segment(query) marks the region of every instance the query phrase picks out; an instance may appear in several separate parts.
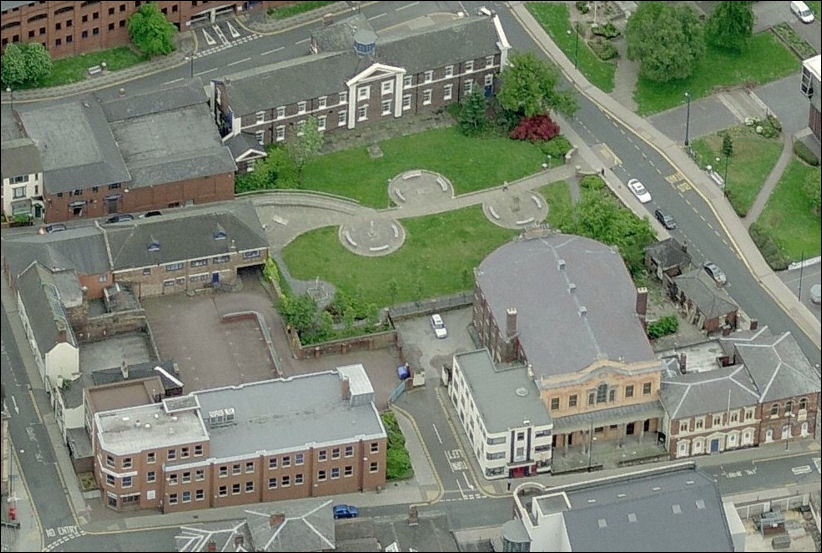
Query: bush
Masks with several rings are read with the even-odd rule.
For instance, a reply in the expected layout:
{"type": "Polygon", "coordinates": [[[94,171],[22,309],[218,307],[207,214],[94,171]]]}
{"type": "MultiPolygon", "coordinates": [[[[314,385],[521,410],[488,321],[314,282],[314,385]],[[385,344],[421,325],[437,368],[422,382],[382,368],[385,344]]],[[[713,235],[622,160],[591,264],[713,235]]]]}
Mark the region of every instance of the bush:
{"type": "Polygon", "coordinates": [[[578,11],[582,14],[586,14],[590,11],[590,7],[588,2],[586,1],[577,1],[575,4],[578,11]]]}
{"type": "Polygon", "coordinates": [[[603,37],[599,36],[587,41],[592,51],[602,60],[610,60],[617,56],[618,53],[616,47],[603,37]]]}
{"type": "Polygon", "coordinates": [[[543,114],[530,117],[522,118],[517,126],[510,134],[510,138],[518,140],[541,141],[549,141],[559,134],[560,128],[547,114],[543,114]]]}
{"type": "Polygon", "coordinates": [[[678,329],[678,318],[674,315],[668,315],[647,325],[647,333],[650,339],[655,339],[667,335],[676,333],[678,329]]]}
{"type": "Polygon", "coordinates": [[[614,38],[620,35],[620,31],[611,23],[609,22],[604,24],[591,27],[591,32],[595,35],[607,38],[614,38]]]}
{"type": "Polygon", "coordinates": [[[572,144],[562,135],[557,135],[552,139],[541,144],[540,149],[546,156],[550,155],[552,159],[557,160],[564,159],[565,154],[572,148],[572,144]]]}
{"type": "Polygon", "coordinates": [[[799,140],[795,140],[793,144],[793,150],[796,156],[806,163],[812,166],[816,166],[819,165],[819,160],[815,154],[810,149],[806,144],[799,140]]]}
{"type": "Polygon", "coordinates": [[[385,427],[388,438],[386,457],[386,476],[387,480],[403,479],[411,477],[413,473],[409,454],[405,446],[405,439],[401,431],[393,413],[389,411],[382,414],[381,418],[385,427]]]}
{"type": "Polygon", "coordinates": [[[31,223],[32,219],[31,214],[26,213],[24,214],[18,214],[13,216],[13,222],[17,224],[27,224],[31,223]]]}
{"type": "Polygon", "coordinates": [[[605,185],[603,180],[599,177],[595,175],[587,175],[580,179],[579,184],[580,187],[586,190],[590,190],[595,191],[601,190],[605,185]]]}
{"type": "Polygon", "coordinates": [[[778,271],[786,269],[789,263],[765,228],[758,223],[754,223],[749,227],[749,232],[753,240],[759,249],[768,264],[774,271],[778,271]]]}

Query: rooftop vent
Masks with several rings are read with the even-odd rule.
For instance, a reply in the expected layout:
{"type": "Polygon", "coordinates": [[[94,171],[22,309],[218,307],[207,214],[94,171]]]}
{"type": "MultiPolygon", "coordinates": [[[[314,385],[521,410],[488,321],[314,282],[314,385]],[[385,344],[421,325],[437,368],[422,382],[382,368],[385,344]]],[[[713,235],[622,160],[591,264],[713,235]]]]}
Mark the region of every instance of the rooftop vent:
{"type": "Polygon", "coordinates": [[[569,283],[568,286],[568,292],[572,294],[574,293],[576,289],[576,285],[573,283],[569,283]]]}
{"type": "Polygon", "coordinates": [[[558,270],[564,270],[566,266],[566,263],[564,259],[561,259],[557,260],[557,266],[558,270]]]}
{"type": "Polygon", "coordinates": [[[224,228],[219,224],[217,224],[216,229],[213,236],[215,241],[216,240],[222,240],[227,238],[227,234],[224,228]]]}
{"type": "Polygon", "coordinates": [[[699,499],[695,501],[696,505],[696,508],[700,510],[705,509],[705,503],[703,499],[699,499]]]}
{"type": "Polygon", "coordinates": [[[600,529],[605,528],[607,527],[607,523],[606,519],[598,519],[598,526],[600,529]]]}
{"type": "Polygon", "coordinates": [[[366,29],[359,29],[354,34],[354,48],[356,53],[360,56],[372,56],[375,51],[375,44],[378,36],[373,31],[366,29]]]}
{"type": "Polygon", "coordinates": [[[520,387],[516,389],[515,393],[520,397],[524,397],[528,395],[528,390],[524,387],[520,387]]]}
{"type": "Polygon", "coordinates": [[[156,240],[152,235],[150,241],[148,248],[148,251],[154,252],[160,250],[160,244],[158,240],[156,240]]]}
{"type": "Polygon", "coordinates": [[[235,420],[235,411],[233,407],[223,408],[225,409],[214,410],[209,412],[209,425],[212,427],[218,427],[232,424],[235,420]]]}
{"type": "Polygon", "coordinates": [[[658,486],[654,486],[653,488],[652,486],[652,491],[660,491],[662,488],[658,486]]]}
{"type": "Polygon", "coordinates": [[[679,504],[673,504],[672,507],[672,512],[675,514],[681,514],[681,508],[679,504]]]}
{"type": "Polygon", "coordinates": [[[578,313],[580,317],[586,317],[587,313],[587,308],[584,306],[580,306],[578,309],[578,313]]]}
{"type": "Polygon", "coordinates": [[[630,523],[635,523],[637,520],[636,514],[634,513],[629,513],[627,516],[629,524],[630,523]]]}
{"type": "Polygon", "coordinates": [[[149,423],[146,423],[144,426],[144,427],[146,430],[150,430],[151,426],[149,423]]]}

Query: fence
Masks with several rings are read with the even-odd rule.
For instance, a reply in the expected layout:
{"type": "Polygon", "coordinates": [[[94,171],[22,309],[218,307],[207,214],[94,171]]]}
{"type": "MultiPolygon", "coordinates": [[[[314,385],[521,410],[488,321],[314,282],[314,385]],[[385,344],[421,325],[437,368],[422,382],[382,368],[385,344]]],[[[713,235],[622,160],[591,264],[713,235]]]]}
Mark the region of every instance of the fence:
{"type": "Polygon", "coordinates": [[[403,394],[407,387],[407,382],[410,378],[404,380],[397,384],[395,388],[389,395],[388,400],[389,405],[394,402],[403,394]]]}
{"type": "Polygon", "coordinates": [[[775,509],[777,509],[783,512],[801,507],[800,506],[809,504],[809,494],[806,493],[756,502],[746,505],[734,505],[741,519],[747,519],[775,509]]]}
{"type": "Polygon", "coordinates": [[[358,351],[366,351],[396,347],[398,351],[398,355],[402,360],[402,347],[399,342],[396,329],[371,334],[363,335],[303,346],[300,341],[298,334],[294,329],[287,327],[287,333],[293,354],[297,359],[316,358],[330,354],[343,354],[358,351]]]}
{"type": "Polygon", "coordinates": [[[473,291],[465,291],[454,294],[415,302],[409,302],[389,307],[388,314],[392,323],[409,318],[424,315],[461,308],[472,305],[473,301],[473,291]]]}

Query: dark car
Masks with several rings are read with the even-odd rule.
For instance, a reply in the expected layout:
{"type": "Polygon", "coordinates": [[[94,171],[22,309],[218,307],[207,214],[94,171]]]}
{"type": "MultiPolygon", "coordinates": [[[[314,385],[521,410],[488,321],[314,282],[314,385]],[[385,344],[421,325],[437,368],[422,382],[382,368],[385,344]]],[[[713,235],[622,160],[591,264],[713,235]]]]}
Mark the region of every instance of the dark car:
{"type": "Polygon", "coordinates": [[[158,210],[152,210],[154,211],[149,211],[139,216],[142,218],[145,218],[162,215],[162,212],[158,210]]]}
{"type": "Polygon", "coordinates": [[[134,216],[130,214],[126,213],[127,214],[115,214],[106,219],[106,223],[115,223],[129,221],[133,220],[134,216]]]}
{"type": "Polygon", "coordinates": [[[356,518],[358,515],[358,511],[357,507],[349,505],[341,504],[333,506],[333,515],[334,519],[349,518],[356,518]]]}
{"type": "Polygon", "coordinates": [[[67,228],[65,224],[61,223],[52,224],[40,227],[39,234],[44,234],[57,232],[61,231],[65,231],[67,228]]]}
{"type": "Polygon", "coordinates": [[[654,213],[656,218],[666,229],[670,230],[676,228],[676,223],[674,219],[669,215],[665,213],[660,209],[656,209],[654,213]]]}

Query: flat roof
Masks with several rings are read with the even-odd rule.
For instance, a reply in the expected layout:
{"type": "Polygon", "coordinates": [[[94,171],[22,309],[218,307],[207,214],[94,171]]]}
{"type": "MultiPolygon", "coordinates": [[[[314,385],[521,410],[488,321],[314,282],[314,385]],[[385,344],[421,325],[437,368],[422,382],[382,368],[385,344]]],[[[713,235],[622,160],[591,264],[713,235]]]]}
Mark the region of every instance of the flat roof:
{"type": "Polygon", "coordinates": [[[503,367],[495,365],[487,349],[473,351],[454,355],[454,363],[460,367],[488,432],[495,433],[527,425],[525,421],[536,426],[552,425],[552,420],[542,401],[538,390],[526,367],[520,365],[515,367],[503,367]]]}
{"type": "Polygon", "coordinates": [[[119,408],[152,403],[155,396],[162,395],[163,391],[162,382],[159,377],[155,376],[136,380],[129,380],[91,387],[85,390],[90,404],[94,412],[108,411],[119,408]]]}
{"type": "Polygon", "coordinates": [[[809,70],[816,78],[818,80],[822,80],[820,76],[822,75],[822,55],[817,55],[803,61],[803,66],[809,70]]]}
{"type": "Polygon", "coordinates": [[[201,417],[197,411],[178,412],[173,415],[166,413],[161,402],[151,404],[96,413],[95,418],[101,448],[114,454],[121,455],[152,449],[174,446],[178,444],[207,441],[209,436],[201,417]]]}
{"type": "Polygon", "coordinates": [[[220,426],[208,425],[211,456],[217,458],[235,457],[263,451],[270,452],[303,448],[312,444],[343,443],[359,439],[385,437],[386,433],[373,402],[356,405],[342,398],[342,387],[340,375],[336,369],[323,372],[194,392],[190,394],[198,398],[203,419],[208,421],[210,412],[228,408],[235,409],[234,423],[220,426]]]}

